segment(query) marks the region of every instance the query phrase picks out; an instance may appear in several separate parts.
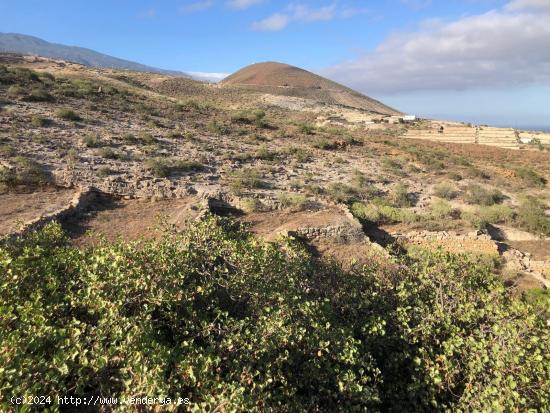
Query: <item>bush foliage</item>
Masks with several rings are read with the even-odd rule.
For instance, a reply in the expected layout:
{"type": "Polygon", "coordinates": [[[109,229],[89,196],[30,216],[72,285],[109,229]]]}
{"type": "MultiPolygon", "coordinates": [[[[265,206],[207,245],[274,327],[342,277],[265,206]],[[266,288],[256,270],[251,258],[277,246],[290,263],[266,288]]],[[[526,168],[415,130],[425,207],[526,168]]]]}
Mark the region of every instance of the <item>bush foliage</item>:
{"type": "Polygon", "coordinates": [[[510,296],[501,283],[486,268],[470,263],[467,258],[438,252],[380,267],[374,264],[346,271],[333,264],[316,261],[291,238],[274,245],[260,242],[229,221],[211,218],[181,234],[168,233],[162,240],[107,244],[84,250],[68,246],[60,227],[54,223],[27,239],[1,245],[0,324],[0,385],[5,409],[11,395],[100,395],[119,396],[159,395],[189,397],[196,411],[212,411],[221,405],[225,411],[506,411],[538,409],[548,405],[549,366],[545,357],[549,340],[545,321],[530,305],[510,296]]]}

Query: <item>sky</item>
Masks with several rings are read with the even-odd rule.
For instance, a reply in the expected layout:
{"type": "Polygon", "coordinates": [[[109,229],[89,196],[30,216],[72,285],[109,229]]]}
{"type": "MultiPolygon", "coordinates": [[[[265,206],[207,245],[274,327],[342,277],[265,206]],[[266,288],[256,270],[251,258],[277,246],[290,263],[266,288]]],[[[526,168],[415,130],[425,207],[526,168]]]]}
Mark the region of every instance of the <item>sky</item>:
{"type": "Polygon", "coordinates": [[[195,73],[217,78],[252,63],[264,61],[278,61],[301,67],[331,78],[403,111],[421,116],[506,126],[550,128],[550,0],[292,0],[90,0],[0,0],[0,31],[28,34],[53,42],[90,48],[103,53],[157,67],[195,73]]]}

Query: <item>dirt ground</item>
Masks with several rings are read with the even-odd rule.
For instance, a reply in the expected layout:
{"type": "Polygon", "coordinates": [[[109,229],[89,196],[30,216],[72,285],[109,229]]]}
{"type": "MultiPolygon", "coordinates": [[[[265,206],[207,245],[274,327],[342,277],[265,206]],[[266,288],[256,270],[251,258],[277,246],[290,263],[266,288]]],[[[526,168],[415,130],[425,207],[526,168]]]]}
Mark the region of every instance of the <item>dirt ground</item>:
{"type": "Polygon", "coordinates": [[[72,218],[63,224],[72,239],[74,244],[80,246],[87,246],[96,244],[101,236],[109,240],[114,240],[120,238],[124,240],[136,240],[142,238],[155,238],[161,236],[164,223],[172,224],[179,228],[183,228],[188,222],[193,220],[199,213],[198,200],[194,198],[163,200],[154,202],[139,200],[119,200],[106,197],[101,197],[95,204],[89,212],[81,216],[72,218]]]}
{"type": "Polygon", "coordinates": [[[539,240],[537,241],[505,241],[506,244],[516,249],[526,253],[530,253],[533,259],[541,261],[550,261],[550,241],[546,240],[539,240]]]}
{"type": "Polygon", "coordinates": [[[0,236],[5,235],[17,229],[23,223],[30,221],[48,213],[51,213],[64,206],[68,205],[75,194],[75,190],[71,189],[63,189],[48,187],[34,191],[18,192],[9,192],[0,194],[0,236]]]}

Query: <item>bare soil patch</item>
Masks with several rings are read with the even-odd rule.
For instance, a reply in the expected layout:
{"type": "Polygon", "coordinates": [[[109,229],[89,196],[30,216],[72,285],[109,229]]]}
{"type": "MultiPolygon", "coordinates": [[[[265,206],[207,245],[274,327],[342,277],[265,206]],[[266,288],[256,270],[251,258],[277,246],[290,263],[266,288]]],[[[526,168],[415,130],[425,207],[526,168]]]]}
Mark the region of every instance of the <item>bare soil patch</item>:
{"type": "Polygon", "coordinates": [[[21,192],[9,192],[0,194],[0,235],[6,235],[18,229],[22,223],[28,222],[43,215],[54,212],[62,207],[67,206],[75,194],[75,189],[63,189],[52,187],[47,187],[36,190],[21,192]]]}
{"type": "Polygon", "coordinates": [[[91,209],[88,213],[69,219],[63,224],[75,244],[80,246],[93,245],[97,243],[102,236],[109,240],[122,239],[126,241],[136,240],[142,238],[157,238],[162,235],[162,231],[165,224],[173,225],[181,229],[196,217],[199,213],[198,202],[196,198],[162,200],[153,202],[136,199],[131,200],[115,199],[103,195],[91,209]]]}

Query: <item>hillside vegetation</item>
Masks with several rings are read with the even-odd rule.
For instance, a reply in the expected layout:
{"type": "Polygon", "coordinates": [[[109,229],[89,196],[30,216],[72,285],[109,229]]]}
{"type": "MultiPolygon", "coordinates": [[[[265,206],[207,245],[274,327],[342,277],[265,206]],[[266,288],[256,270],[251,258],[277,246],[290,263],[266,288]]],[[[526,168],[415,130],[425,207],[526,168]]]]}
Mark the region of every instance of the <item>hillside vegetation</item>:
{"type": "MultiPolygon", "coordinates": [[[[262,243],[231,221],[210,218],[183,233],[168,232],[162,241],[104,243],[94,248],[79,250],[69,246],[59,225],[51,225],[25,239],[0,246],[0,271],[4,274],[0,286],[0,334],[3,338],[0,354],[0,388],[3,395],[63,395],[116,397],[158,395],[190,398],[194,411],[343,411],[543,411],[549,404],[548,332],[543,311],[511,295],[490,271],[464,257],[440,252],[392,259],[383,266],[368,264],[345,271],[337,264],[313,259],[300,244],[289,238],[273,244],[262,243]]],[[[9,411],[12,407],[3,399],[2,406],[9,411]]]]}

